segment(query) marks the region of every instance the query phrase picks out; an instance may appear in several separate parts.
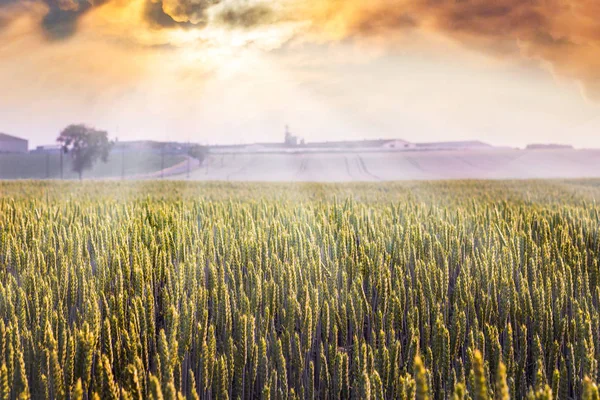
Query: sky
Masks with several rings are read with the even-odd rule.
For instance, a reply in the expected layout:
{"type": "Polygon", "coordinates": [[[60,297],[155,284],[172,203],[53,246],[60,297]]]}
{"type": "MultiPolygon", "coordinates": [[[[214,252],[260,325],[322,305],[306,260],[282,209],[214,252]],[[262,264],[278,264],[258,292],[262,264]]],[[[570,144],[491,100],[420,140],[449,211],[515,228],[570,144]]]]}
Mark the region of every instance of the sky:
{"type": "Polygon", "coordinates": [[[0,131],[29,139],[31,146],[53,143],[63,127],[78,122],[107,131],[112,138],[190,141],[206,144],[282,141],[285,127],[307,141],[382,138],[399,138],[414,142],[457,140],[482,140],[495,145],[523,147],[529,143],[568,143],[580,147],[600,147],[600,1],[591,0],[167,0],[0,0],[0,131]]]}

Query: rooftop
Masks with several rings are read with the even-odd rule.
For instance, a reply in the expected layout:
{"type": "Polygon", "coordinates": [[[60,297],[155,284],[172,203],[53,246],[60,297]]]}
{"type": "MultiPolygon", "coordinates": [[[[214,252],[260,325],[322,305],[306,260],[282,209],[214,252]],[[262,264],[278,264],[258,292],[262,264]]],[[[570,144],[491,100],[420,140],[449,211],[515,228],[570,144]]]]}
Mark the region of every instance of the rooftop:
{"type": "Polygon", "coordinates": [[[481,141],[475,140],[468,140],[466,141],[452,141],[432,142],[416,143],[416,147],[484,147],[489,148],[494,147],[486,143],[481,141]]]}
{"type": "MultiPolygon", "coordinates": [[[[400,139],[365,139],[363,140],[351,140],[335,141],[313,142],[307,142],[304,144],[297,145],[293,147],[314,148],[331,148],[335,147],[348,148],[375,147],[384,145],[388,143],[404,143],[408,144],[410,142],[400,139]]],[[[257,143],[238,144],[220,145],[217,144],[208,146],[215,149],[240,148],[245,148],[253,146],[258,146],[270,148],[285,148],[289,146],[284,143],[274,142],[259,142],[257,143]]]]}
{"type": "Polygon", "coordinates": [[[0,132],[0,140],[3,141],[28,141],[25,139],[21,138],[3,133],[0,132]]]}

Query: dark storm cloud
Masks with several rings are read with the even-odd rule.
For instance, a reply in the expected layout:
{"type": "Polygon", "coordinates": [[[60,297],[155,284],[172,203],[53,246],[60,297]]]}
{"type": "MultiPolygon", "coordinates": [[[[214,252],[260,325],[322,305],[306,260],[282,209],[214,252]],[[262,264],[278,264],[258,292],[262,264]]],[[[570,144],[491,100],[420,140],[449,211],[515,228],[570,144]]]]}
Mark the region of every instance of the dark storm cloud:
{"type": "Polygon", "coordinates": [[[0,0],[0,31],[7,27],[15,16],[21,12],[22,12],[23,6],[27,2],[24,0],[23,1],[17,0],[0,0]]]}
{"type": "Polygon", "coordinates": [[[9,21],[8,17],[4,17],[1,13],[0,16],[0,30],[2,30],[7,24],[8,26],[9,21]]]}
{"type": "Polygon", "coordinates": [[[587,94],[600,99],[600,21],[600,1],[596,0],[373,0],[367,3],[361,0],[351,0],[345,1],[329,0],[328,7],[315,18],[318,24],[326,25],[331,20],[338,21],[337,17],[342,13],[344,34],[350,36],[375,36],[390,37],[388,33],[418,28],[455,40],[467,46],[501,57],[526,57],[539,60],[548,65],[558,74],[578,79],[584,84],[587,94]]]}
{"type": "Polygon", "coordinates": [[[66,3],[50,0],[46,1],[49,7],[49,11],[43,19],[42,24],[45,32],[50,39],[58,40],[67,38],[71,36],[76,32],[77,26],[77,22],[80,16],[87,12],[93,5],[85,0],[76,4],[72,3],[68,8],[66,3]]]}
{"type": "Polygon", "coordinates": [[[195,26],[188,22],[183,23],[175,21],[172,17],[163,10],[162,2],[157,2],[150,0],[148,0],[145,7],[145,18],[149,21],[151,25],[159,27],[168,28],[172,28],[178,26],[188,28],[195,26]]]}
{"type": "Polygon", "coordinates": [[[268,24],[276,21],[276,17],[270,8],[265,5],[255,5],[253,6],[229,7],[217,14],[217,20],[222,24],[233,27],[250,28],[255,26],[268,24]]]}
{"type": "Polygon", "coordinates": [[[222,0],[146,0],[145,13],[146,19],[152,26],[164,28],[203,28],[209,23],[207,12],[209,8],[220,3],[222,0]]]}
{"type": "Polygon", "coordinates": [[[11,14],[6,12],[5,13],[6,8],[10,5],[18,4],[18,0],[0,0],[0,29],[1,29],[6,26],[10,22],[11,14]]]}
{"type": "MultiPolygon", "coordinates": [[[[49,8],[42,20],[41,25],[45,33],[49,39],[63,39],[69,37],[75,33],[77,25],[78,18],[89,10],[94,4],[98,4],[100,1],[82,0],[43,0],[43,3],[49,8]]],[[[25,8],[25,6],[35,3],[34,1],[22,0],[0,0],[0,28],[8,24],[12,18],[19,15],[25,8]],[[10,6],[11,12],[2,13],[2,9],[7,10],[10,6]]]]}
{"type": "MultiPolygon", "coordinates": [[[[550,65],[557,76],[565,76],[580,80],[591,95],[600,99],[600,0],[318,0],[279,0],[260,4],[246,0],[136,0],[140,5],[140,14],[132,15],[129,21],[118,20],[124,31],[140,32],[148,27],[166,29],[201,29],[212,22],[232,28],[248,29],[257,26],[293,21],[307,23],[297,34],[320,40],[319,35],[328,40],[344,40],[350,37],[377,36],[383,42],[394,44],[397,37],[394,33],[416,29],[454,40],[466,46],[500,58],[524,58],[538,60],[545,65],[550,65]]],[[[0,26],[5,26],[29,5],[44,5],[41,26],[48,39],[63,40],[76,34],[81,17],[105,2],[110,2],[114,12],[120,8],[129,10],[127,0],[0,0],[0,26]]]]}
{"type": "MultiPolygon", "coordinates": [[[[150,24],[158,27],[169,28],[181,27],[184,28],[202,28],[209,22],[207,13],[209,8],[222,4],[222,0],[147,0],[145,11],[146,17],[150,24]]],[[[278,22],[277,18],[269,7],[263,4],[253,5],[242,3],[233,4],[227,5],[216,14],[216,22],[231,27],[251,28],[255,26],[278,22]]]]}
{"type": "Polygon", "coordinates": [[[32,0],[0,0],[0,28],[8,24],[11,19],[19,15],[31,5],[41,3],[45,4],[47,8],[47,12],[43,17],[41,21],[41,26],[47,38],[53,40],[59,40],[68,38],[75,34],[77,30],[77,24],[80,17],[96,6],[101,5],[110,0],[42,0],[38,1],[32,0]],[[2,13],[2,10],[7,10],[10,9],[10,12],[2,13]]]}
{"type": "MultiPolygon", "coordinates": [[[[51,40],[61,40],[66,39],[76,34],[80,18],[94,8],[110,1],[118,3],[114,0],[0,0],[0,28],[8,24],[10,20],[20,14],[24,9],[16,10],[18,6],[26,4],[43,4],[48,8],[41,21],[41,26],[46,37],[51,40]],[[2,13],[2,11],[11,8],[10,12],[2,13]]],[[[205,27],[209,23],[208,10],[212,7],[220,4],[223,0],[145,0],[143,8],[144,18],[153,28],[180,28],[189,29],[205,27]]],[[[219,23],[232,27],[248,28],[277,21],[270,8],[264,5],[235,4],[227,6],[217,14],[216,18],[219,23]]]]}

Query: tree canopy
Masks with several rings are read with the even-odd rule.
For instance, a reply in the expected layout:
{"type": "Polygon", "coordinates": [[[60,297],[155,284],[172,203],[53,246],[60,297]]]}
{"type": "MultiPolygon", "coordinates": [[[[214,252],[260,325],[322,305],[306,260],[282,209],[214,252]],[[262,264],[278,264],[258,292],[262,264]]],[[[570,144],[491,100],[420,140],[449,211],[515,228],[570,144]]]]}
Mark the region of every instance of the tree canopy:
{"type": "Polygon", "coordinates": [[[82,179],[83,170],[91,169],[96,162],[100,159],[106,163],[113,143],[108,138],[107,131],[100,131],[82,124],[78,125],[71,125],[63,130],[57,140],[62,146],[62,150],[66,153],[70,153],[73,159],[73,170],[78,173],[80,179],[82,179]]]}
{"type": "Polygon", "coordinates": [[[208,151],[207,147],[200,145],[196,144],[188,148],[188,155],[198,160],[202,163],[206,157],[208,151]]]}

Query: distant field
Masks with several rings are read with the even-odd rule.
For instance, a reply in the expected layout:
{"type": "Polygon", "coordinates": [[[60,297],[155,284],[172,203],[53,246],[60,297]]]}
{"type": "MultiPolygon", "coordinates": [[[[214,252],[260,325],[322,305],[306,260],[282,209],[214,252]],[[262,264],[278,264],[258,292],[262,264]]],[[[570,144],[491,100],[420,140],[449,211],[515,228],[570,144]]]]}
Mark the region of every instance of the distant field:
{"type": "MultiPolygon", "coordinates": [[[[190,180],[207,181],[276,182],[376,182],[384,181],[486,179],[497,180],[503,179],[592,178],[600,177],[600,150],[475,150],[471,151],[441,151],[317,153],[213,154],[208,156],[199,169],[196,160],[190,164],[190,180]]],[[[44,154],[0,155],[0,179],[56,179],[60,177],[59,155],[54,154],[47,160],[44,154]]],[[[161,154],[146,152],[127,155],[124,161],[125,175],[130,178],[160,178],[161,154]]],[[[120,178],[122,173],[122,155],[114,154],[107,164],[97,163],[93,170],[85,172],[84,178],[120,178]]],[[[186,158],[182,156],[166,155],[164,160],[165,176],[171,179],[188,179],[186,166],[181,164],[186,158]]],[[[77,175],[72,171],[70,157],[64,157],[64,179],[76,179],[77,175]]]]}
{"type": "Polygon", "coordinates": [[[296,154],[217,154],[209,156],[203,166],[192,174],[192,179],[212,181],[321,182],[391,181],[400,180],[489,179],[565,178],[600,177],[600,150],[545,150],[535,151],[513,150],[477,150],[473,151],[453,151],[387,152],[296,154]]]}
{"type": "MultiPolygon", "coordinates": [[[[4,154],[0,154],[0,179],[60,179],[60,154],[54,154],[4,154]]],[[[124,159],[118,154],[112,154],[107,163],[97,162],[93,169],[84,173],[84,178],[102,178],[121,177],[123,169],[126,176],[131,176],[154,173],[161,170],[161,155],[150,152],[140,152],[126,155],[124,159]]],[[[70,155],[66,155],[63,159],[64,165],[63,170],[65,179],[78,179],[77,173],[73,172],[70,155]]],[[[163,167],[168,168],[184,161],[185,157],[178,155],[165,155],[163,167]]]]}

